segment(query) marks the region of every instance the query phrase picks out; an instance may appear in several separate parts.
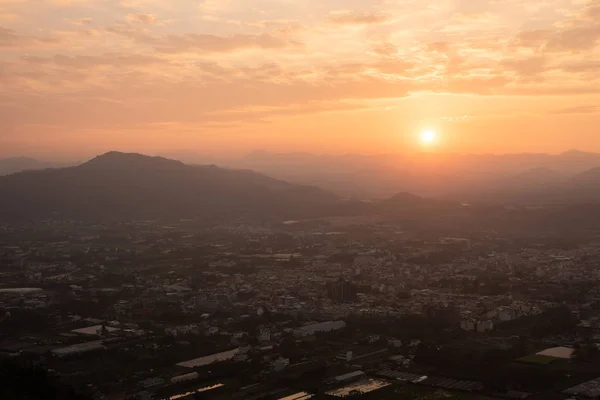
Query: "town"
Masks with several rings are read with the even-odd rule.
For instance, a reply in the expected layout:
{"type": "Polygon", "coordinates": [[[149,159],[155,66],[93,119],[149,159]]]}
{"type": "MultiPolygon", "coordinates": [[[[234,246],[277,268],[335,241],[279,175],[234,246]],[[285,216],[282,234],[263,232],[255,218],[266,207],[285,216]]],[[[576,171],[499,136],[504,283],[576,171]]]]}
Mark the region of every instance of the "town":
{"type": "Polygon", "coordinates": [[[595,260],[600,253],[600,241],[592,235],[523,234],[468,230],[413,229],[404,222],[372,218],[331,218],[277,222],[238,220],[229,224],[212,225],[192,220],[88,223],[50,220],[1,226],[0,233],[0,353],[3,358],[39,362],[62,381],[95,399],[289,399],[329,398],[472,399],[554,399],[597,398],[600,394],[597,369],[600,364],[600,270],[595,260]]]}

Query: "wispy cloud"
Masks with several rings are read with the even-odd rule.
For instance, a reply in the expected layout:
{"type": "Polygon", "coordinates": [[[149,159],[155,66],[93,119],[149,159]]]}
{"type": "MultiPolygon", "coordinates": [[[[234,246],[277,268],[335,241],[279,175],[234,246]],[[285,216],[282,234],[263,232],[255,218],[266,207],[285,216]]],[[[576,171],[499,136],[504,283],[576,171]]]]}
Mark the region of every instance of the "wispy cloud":
{"type": "MultiPolygon", "coordinates": [[[[2,92],[3,117],[0,121],[0,140],[7,127],[24,129],[27,124],[62,126],[65,131],[136,126],[172,121],[188,124],[220,123],[229,117],[237,122],[278,119],[337,110],[352,111],[381,98],[389,102],[414,98],[416,92],[446,99],[435,104],[421,103],[415,111],[441,123],[454,121],[447,115],[476,115],[468,109],[448,113],[456,101],[467,104],[467,97],[479,100],[468,104],[472,109],[501,97],[508,103],[523,98],[545,99],[544,107],[535,103],[535,115],[592,117],[599,109],[590,105],[572,107],[568,104],[593,104],[600,99],[600,7],[597,1],[535,0],[526,3],[516,0],[468,0],[439,2],[368,0],[330,1],[292,0],[42,0],[33,7],[31,0],[0,0],[0,48],[3,52],[0,73],[2,92]],[[562,100],[571,96],[583,98],[573,103],[562,100]]],[[[403,128],[424,117],[408,114],[403,128]]]]}
{"type": "Polygon", "coordinates": [[[341,25],[370,25],[381,24],[386,22],[390,20],[390,17],[384,14],[367,13],[349,12],[345,12],[337,14],[330,17],[328,21],[331,23],[341,25]]]}
{"type": "Polygon", "coordinates": [[[552,111],[549,113],[558,114],[578,114],[599,113],[600,111],[600,106],[580,106],[576,107],[572,107],[564,108],[552,111]]]}
{"type": "Polygon", "coordinates": [[[128,20],[134,23],[151,24],[155,23],[156,21],[156,16],[151,14],[148,14],[138,13],[136,14],[128,14],[127,17],[128,20]]]}

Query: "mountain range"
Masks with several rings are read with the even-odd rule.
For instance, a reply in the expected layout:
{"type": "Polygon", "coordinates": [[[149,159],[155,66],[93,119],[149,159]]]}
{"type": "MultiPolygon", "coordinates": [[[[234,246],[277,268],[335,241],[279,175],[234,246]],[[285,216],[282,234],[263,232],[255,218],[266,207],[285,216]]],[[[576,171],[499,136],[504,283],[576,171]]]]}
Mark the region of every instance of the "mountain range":
{"type": "MultiPolygon", "coordinates": [[[[464,204],[471,204],[470,215],[485,215],[491,207],[568,206],[587,204],[600,205],[600,166],[569,175],[563,169],[560,173],[545,166],[532,167],[528,164],[519,171],[513,166],[509,174],[501,165],[506,162],[501,157],[495,168],[505,173],[490,173],[487,180],[473,179],[473,175],[486,176],[484,169],[455,180],[443,169],[446,182],[438,181],[439,175],[429,176],[431,182],[444,183],[444,191],[425,197],[403,189],[412,181],[390,177],[391,170],[387,169],[385,178],[381,180],[382,166],[374,166],[374,160],[367,156],[361,166],[371,164],[371,169],[363,168],[360,173],[351,174],[342,168],[337,169],[348,175],[343,182],[358,187],[369,179],[400,188],[392,196],[372,201],[339,196],[336,183],[319,181],[322,186],[288,182],[246,169],[223,168],[212,165],[191,165],[171,159],[127,153],[109,152],[76,166],[25,171],[0,177],[0,219],[72,218],[77,219],[202,218],[235,218],[239,217],[296,219],[325,216],[355,215],[398,215],[404,213],[406,217],[430,218],[440,214],[465,215],[464,204]]],[[[569,164],[571,168],[582,168],[597,158],[584,153],[580,156],[588,160],[582,163],[578,154],[571,153],[559,156],[557,160],[564,163],[565,157],[576,161],[569,164]]],[[[322,167],[321,177],[331,172],[322,165],[308,162],[309,167],[303,169],[299,166],[298,173],[318,172],[317,164],[322,167]]]]}
{"type": "Polygon", "coordinates": [[[387,198],[399,192],[408,192],[427,197],[455,198],[464,201],[484,200],[500,193],[543,188],[561,183],[600,166],[600,154],[573,150],[557,155],[543,154],[463,155],[433,153],[373,155],[315,155],[303,153],[278,154],[260,151],[252,153],[234,162],[235,167],[252,169],[286,181],[325,187],[341,196],[368,199],[387,198]]]}
{"type": "MultiPolygon", "coordinates": [[[[306,153],[271,153],[263,151],[256,151],[240,158],[217,158],[188,151],[170,152],[162,157],[184,161],[188,165],[217,164],[227,168],[256,171],[279,180],[300,184],[325,188],[339,196],[367,200],[385,199],[403,191],[427,197],[459,198],[464,201],[472,201],[478,198],[494,197],[498,193],[537,189],[567,181],[600,166],[600,154],[572,150],[561,154],[462,155],[438,153],[381,154],[377,155],[318,155],[306,153]]],[[[0,160],[0,176],[20,171],[62,167],[67,165],[21,157],[0,160]]]]}
{"type": "Polygon", "coordinates": [[[195,166],[159,157],[111,152],[74,167],[21,172],[0,178],[0,218],[7,219],[72,218],[129,218],[243,216],[247,214],[254,216],[301,215],[305,210],[338,202],[337,196],[315,187],[287,183],[252,171],[227,169],[214,166],[195,166]]]}

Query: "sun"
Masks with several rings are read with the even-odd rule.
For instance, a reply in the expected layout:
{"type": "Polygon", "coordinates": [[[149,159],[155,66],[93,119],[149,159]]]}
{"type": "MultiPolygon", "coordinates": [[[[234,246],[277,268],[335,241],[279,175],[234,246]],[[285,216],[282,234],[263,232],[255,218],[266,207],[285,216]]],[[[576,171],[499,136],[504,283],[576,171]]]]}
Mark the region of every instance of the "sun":
{"type": "Polygon", "coordinates": [[[437,134],[434,130],[428,129],[421,132],[419,137],[421,144],[426,146],[430,146],[435,145],[438,140],[438,136],[437,134]]]}

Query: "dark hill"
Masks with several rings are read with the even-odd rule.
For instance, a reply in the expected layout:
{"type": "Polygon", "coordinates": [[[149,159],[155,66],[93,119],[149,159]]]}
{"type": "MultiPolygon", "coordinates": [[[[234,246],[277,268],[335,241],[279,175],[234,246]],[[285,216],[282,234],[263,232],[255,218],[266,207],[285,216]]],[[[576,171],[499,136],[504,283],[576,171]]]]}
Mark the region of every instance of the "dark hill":
{"type": "Polygon", "coordinates": [[[318,188],[287,183],[250,171],[230,170],[212,166],[192,166],[168,159],[141,155],[110,152],[75,167],[38,171],[23,172],[0,178],[0,219],[66,218],[87,219],[110,218],[136,218],[238,216],[250,215],[257,216],[301,215],[315,208],[336,203],[337,197],[318,188]]]}

